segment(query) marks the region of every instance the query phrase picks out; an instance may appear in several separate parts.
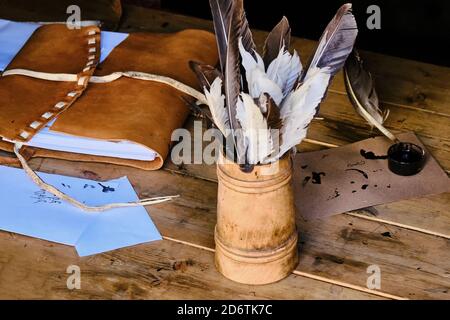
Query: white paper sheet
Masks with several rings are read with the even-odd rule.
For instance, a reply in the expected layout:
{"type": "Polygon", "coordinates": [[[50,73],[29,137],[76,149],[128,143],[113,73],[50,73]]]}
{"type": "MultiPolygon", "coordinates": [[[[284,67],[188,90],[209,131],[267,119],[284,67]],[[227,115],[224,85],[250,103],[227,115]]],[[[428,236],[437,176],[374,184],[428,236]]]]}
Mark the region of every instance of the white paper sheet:
{"type": "Polygon", "coordinates": [[[142,145],[128,141],[111,141],[72,136],[53,131],[50,129],[54,122],[54,119],[44,128],[39,131],[30,141],[24,144],[31,146],[44,149],[76,153],[108,157],[148,161],[153,161],[156,157],[156,152],[142,145]]]}
{"type": "MultiPolygon", "coordinates": [[[[122,208],[114,209],[99,213],[92,213],[83,211],[42,190],[32,182],[23,170],[0,166],[0,229],[55,242],[74,246],[80,256],[85,256],[156,240],[161,240],[161,236],[152,221],[144,207],[122,208]]],[[[101,182],[58,175],[39,173],[40,178],[78,200],[88,205],[95,206],[116,202],[138,201],[137,195],[126,177],[105,182],[101,182]]]]}

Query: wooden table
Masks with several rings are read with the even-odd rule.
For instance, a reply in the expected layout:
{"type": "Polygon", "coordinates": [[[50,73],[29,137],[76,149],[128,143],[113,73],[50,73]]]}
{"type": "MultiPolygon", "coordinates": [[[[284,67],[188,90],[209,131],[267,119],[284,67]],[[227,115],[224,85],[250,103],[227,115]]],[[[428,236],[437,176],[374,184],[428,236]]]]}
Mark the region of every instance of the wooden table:
{"type": "MultiPolygon", "coordinates": [[[[163,235],[164,240],[79,259],[74,248],[6,232],[0,232],[0,298],[131,299],[323,299],[450,299],[450,193],[402,201],[338,215],[324,220],[306,221],[298,220],[300,236],[300,262],[296,271],[286,279],[278,283],[265,286],[250,286],[234,283],[224,278],[215,270],[213,230],[216,219],[216,196],[217,186],[214,166],[200,165],[187,165],[179,168],[168,161],[163,169],[155,172],[146,172],[135,169],[109,165],[79,163],[45,159],[32,160],[32,168],[41,171],[102,180],[127,175],[141,197],[180,193],[181,199],[148,208],[148,212],[163,235]],[[68,265],[78,265],[81,269],[81,290],[71,290],[66,287],[68,265]],[[381,290],[369,290],[366,286],[369,265],[378,265],[381,270],[381,290]]],[[[450,171],[450,69],[366,52],[368,67],[375,75],[379,94],[383,103],[392,110],[386,125],[395,132],[415,131],[444,169],[450,171]]],[[[308,132],[308,140],[299,146],[300,152],[340,146],[376,135],[354,112],[348,100],[341,73],[334,80],[326,100],[321,109],[322,121],[314,121],[308,132]]],[[[126,7],[121,29],[125,31],[138,31],[169,32],[186,28],[198,28],[212,30],[212,22],[133,7],[126,7]]],[[[293,38],[293,45],[302,55],[304,62],[317,43],[293,38]]],[[[254,36],[259,46],[263,43],[266,33],[254,31],[254,36]]],[[[192,120],[186,126],[192,127],[192,120]]]]}

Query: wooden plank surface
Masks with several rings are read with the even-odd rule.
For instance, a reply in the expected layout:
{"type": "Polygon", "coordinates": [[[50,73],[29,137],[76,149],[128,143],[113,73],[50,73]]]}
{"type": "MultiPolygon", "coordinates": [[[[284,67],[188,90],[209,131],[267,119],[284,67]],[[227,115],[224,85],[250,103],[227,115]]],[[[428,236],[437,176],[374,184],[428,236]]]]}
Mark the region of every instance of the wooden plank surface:
{"type": "Polygon", "coordinates": [[[380,297],[291,274],[286,280],[276,284],[257,287],[239,284],[229,281],[215,271],[213,253],[188,246],[165,240],[140,245],[86,258],[79,258],[73,248],[5,232],[0,232],[0,299],[166,299],[381,299],[380,297]],[[69,290],[66,283],[70,274],[66,273],[67,268],[72,265],[80,267],[81,283],[80,290],[69,290]]]}
{"type": "MultiPolygon", "coordinates": [[[[380,266],[382,274],[382,293],[408,298],[450,299],[450,240],[444,238],[347,215],[339,215],[323,220],[304,221],[297,219],[301,241],[299,271],[329,279],[364,288],[367,280],[367,269],[371,264],[380,266]]],[[[143,172],[139,170],[99,164],[90,164],[86,173],[86,164],[47,159],[42,162],[40,170],[81,177],[92,176],[102,180],[127,175],[138,193],[142,197],[173,194],[181,194],[180,198],[172,202],[147,208],[149,213],[164,236],[194,245],[213,249],[214,245],[213,231],[216,219],[216,198],[217,186],[215,182],[163,171],[151,172],[143,172]]]]}

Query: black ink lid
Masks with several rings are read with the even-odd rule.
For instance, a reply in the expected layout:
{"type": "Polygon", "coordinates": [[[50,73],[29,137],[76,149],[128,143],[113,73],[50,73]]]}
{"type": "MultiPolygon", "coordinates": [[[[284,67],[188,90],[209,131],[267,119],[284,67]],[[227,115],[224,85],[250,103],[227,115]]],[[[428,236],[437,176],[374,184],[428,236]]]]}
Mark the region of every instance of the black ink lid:
{"type": "Polygon", "coordinates": [[[409,176],[414,175],[420,172],[423,168],[425,163],[426,157],[424,149],[419,146],[415,144],[409,143],[401,142],[391,146],[388,151],[388,164],[389,168],[393,173],[404,176],[409,176]]]}

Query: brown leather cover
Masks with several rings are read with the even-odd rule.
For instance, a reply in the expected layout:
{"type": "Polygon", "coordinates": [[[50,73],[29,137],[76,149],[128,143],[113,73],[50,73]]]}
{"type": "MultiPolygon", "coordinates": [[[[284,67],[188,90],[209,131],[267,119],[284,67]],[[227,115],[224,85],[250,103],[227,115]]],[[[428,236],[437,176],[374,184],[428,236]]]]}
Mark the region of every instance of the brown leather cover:
{"type": "MultiPolygon", "coordinates": [[[[159,169],[169,153],[172,131],[182,126],[190,111],[182,98],[182,93],[166,84],[123,77],[108,83],[90,83],[84,92],[71,107],[59,116],[52,129],[67,134],[115,141],[126,140],[141,144],[157,152],[159,157],[153,161],[142,161],[85,155],[39,149],[28,150],[28,154],[34,157],[48,157],[79,161],[100,162],[131,166],[147,170],[159,169]]],[[[214,35],[206,31],[194,30],[185,30],[174,34],[160,34],[140,33],[132,34],[114,50],[104,62],[95,69],[95,76],[103,76],[119,71],[137,71],[171,77],[189,86],[200,89],[194,74],[189,70],[188,61],[195,60],[214,65],[218,60],[214,35]]],[[[37,88],[37,82],[44,82],[46,86],[57,86],[58,89],[48,88],[44,96],[48,100],[53,99],[47,92],[63,91],[65,83],[30,79],[37,88]]],[[[6,125],[12,117],[4,117],[6,100],[0,98],[1,125],[6,125]]],[[[34,117],[24,115],[21,123],[25,123],[34,117]]],[[[0,142],[0,149],[11,149],[11,147],[0,142]]],[[[14,66],[22,54],[22,51],[12,64],[14,66]]],[[[8,96],[10,102],[15,100],[12,96],[8,96]]],[[[10,89],[18,92],[11,84],[10,89]]],[[[0,128],[0,136],[5,133],[0,128]]],[[[3,86],[0,81],[0,93],[3,86]]],[[[18,76],[6,76],[12,78],[18,76]]]]}
{"type": "Polygon", "coordinates": [[[85,80],[80,85],[78,81],[74,82],[48,81],[20,75],[13,75],[0,77],[0,137],[16,141],[28,141],[39,130],[59,114],[68,109],[73,102],[83,93],[87,86],[89,78],[93,73],[99,57],[100,47],[100,30],[94,26],[71,30],[64,25],[54,25],[43,25],[36,30],[30,39],[5,70],[22,69],[52,73],[62,73],[77,74],[79,79],[85,80]],[[83,71],[88,63],[93,55],[92,66],[89,70],[83,71]],[[88,39],[96,38],[95,44],[88,44],[88,39]],[[36,122],[40,124],[35,127],[30,126],[36,122]],[[60,102],[63,107],[55,106],[60,102]],[[25,136],[20,135],[25,132],[25,136]]]}

